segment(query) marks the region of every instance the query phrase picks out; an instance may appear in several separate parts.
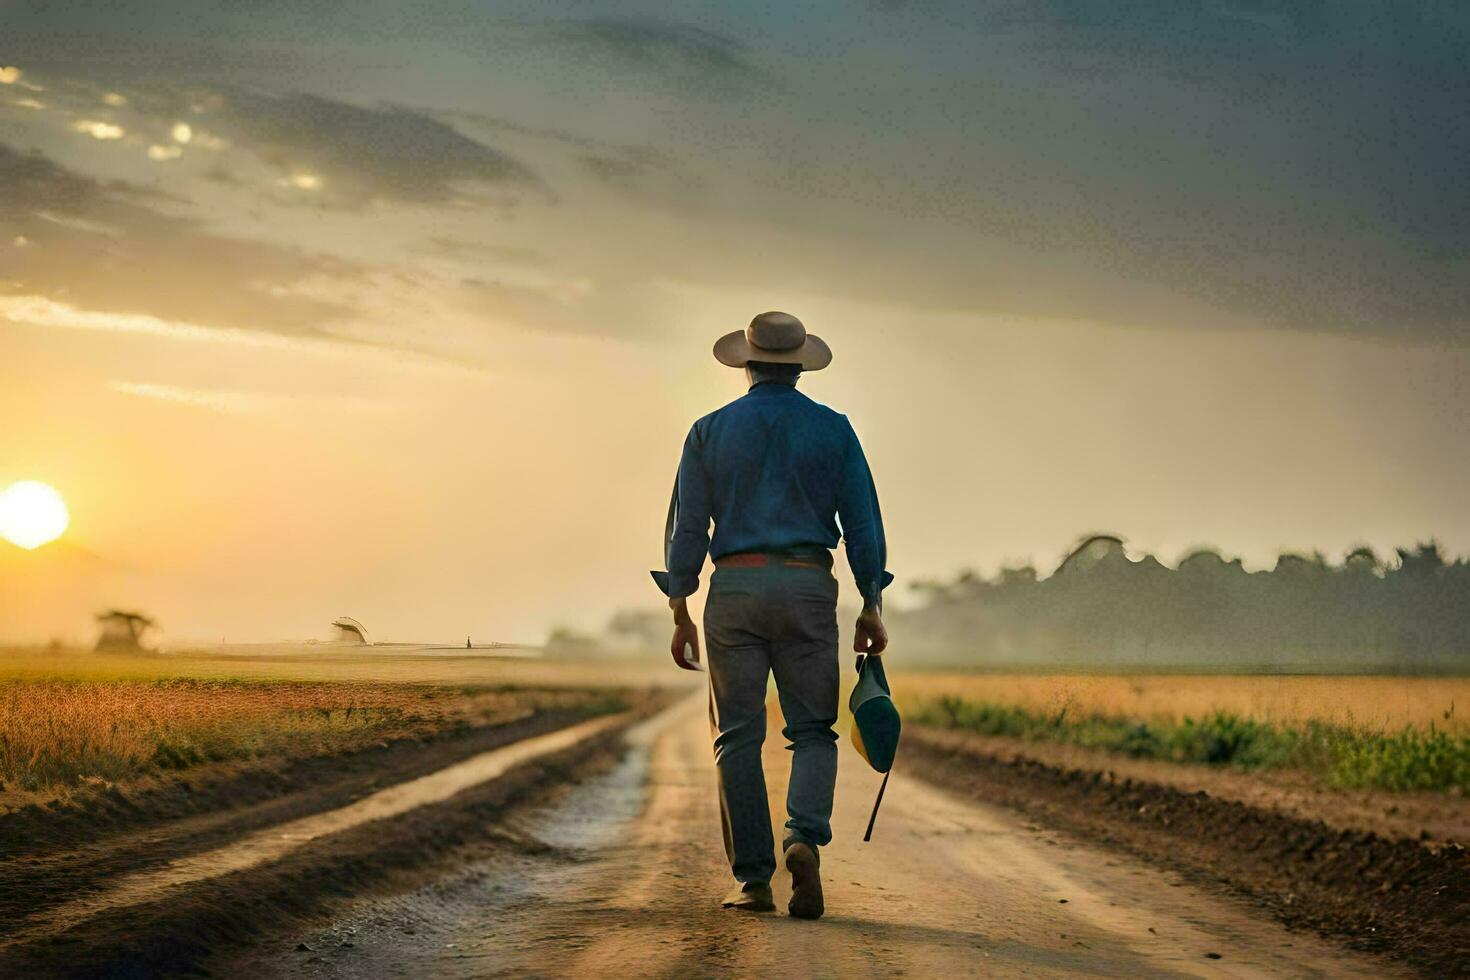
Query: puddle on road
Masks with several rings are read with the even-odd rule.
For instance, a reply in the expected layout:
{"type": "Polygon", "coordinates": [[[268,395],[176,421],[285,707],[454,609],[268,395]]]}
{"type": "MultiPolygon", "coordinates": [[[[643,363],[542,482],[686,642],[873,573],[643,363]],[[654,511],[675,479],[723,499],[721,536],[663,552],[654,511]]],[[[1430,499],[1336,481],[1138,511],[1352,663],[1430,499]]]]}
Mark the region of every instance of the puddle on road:
{"type": "Polygon", "coordinates": [[[346,806],[254,832],[227,846],[175,860],[163,867],[126,875],[98,895],[86,896],[56,907],[37,919],[31,926],[8,937],[13,942],[21,942],[80,923],[100,913],[159,899],[174,888],[252,868],[280,858],[320,838],[373,821],[391,818],[419,807],[444,801],[464,790],[496,778],[516,766],[571,747],[622,721],[620,716],[604,716],[497,748],[424,776],[393,785],[346,806]]]}
{"type": "Polygon", "coordinates": [[[634,746],[612,771],[583,782],[555,809],[528,822],[535,837],[558,850],[588,850],[602,848],[612,843],[640,813],[643,803],[650,753],[649,746],[634,746]]]}
{"type": "Polygon", "coordinates": [[[278,944],[214,966],[218,975],[279,975],[346,978],[478,976],[505,971],[519,959],[515,925],[554,899],[563,901],[605,868],[598,859],[617,846],[645,806],[652,742],[663,726],[690,709],[677,706],[631,729],[624,738],[629,747],[613,769],[582,781],[555,804],[514,819],[506,829],[552,847],[547,854],[516,854],[503,848],[422,888],[402,895],[359,901],[327,929],[282,938],[278,944]],[[485,962],[489,940],[493,940],[495,963],[485,962]]]}

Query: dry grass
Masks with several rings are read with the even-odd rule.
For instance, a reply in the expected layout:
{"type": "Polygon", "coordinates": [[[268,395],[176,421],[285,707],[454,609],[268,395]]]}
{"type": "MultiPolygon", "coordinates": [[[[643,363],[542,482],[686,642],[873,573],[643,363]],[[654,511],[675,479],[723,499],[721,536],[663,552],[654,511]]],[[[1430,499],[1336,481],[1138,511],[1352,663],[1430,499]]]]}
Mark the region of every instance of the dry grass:
{"type": "Polygon", "coordinates": [[[1470,678],[1290,675],[1083,675],[938,673],[905,675],[896,660],[891,667],[896,696],[902,703],[917,704],[946,696],[963,700],[1053,714],[1066,708],[1073,714],[1178,722],[1223,713],[1248,720],[1289,727],[1314,722],[1362,731],[1396,733],[1408,728],[1426,731],[1431,727],[1451,735],[1470,735],[1470,678]]]}
{"type": "Polygon", "coordinates": [[[320,754],[365,741],[443,727],[469,714],[513,713],[517,699],[507,694],[488,696],[489,703],[444,691],[419,691],[352,684],[261,683],[181,680],[84,682],[54,681],[0,681],[0,779],[29,791],[86,781],[117,780],[206,763],[281,754],[320,754]]]}
{"type": "Polygon", "coordinates": [[[170,679],[350,682],[390,684],[422,684],[465,687],[629,687],[688,684],[696,675],[670,669],[662,659],[644,664],[610,659],[596,663],[490,656],[478,651],[466,656],[455,651],[399,651],[390,647],[360,648],[280,644],[206,649],[164,654],[98,654],[90,651],[0,648],[0,679],[153,680],[170,679]]]}
{"type": "Polygon", "coordinates": [[[0,805],[44,800],[89,785],[131,781],[208,764],[335,753],[390,739],[427,736],[468,726],[500,723],[536,710],[558,708],[598,711],[616,707],[616,698],[586,689],[612,686],[618,678],[600,677],[601,685],[590,682],[591,671],[498,661],[415,664],[395,662],[401,658],[275,659],[125,656],[13,650],[0,655],[0,805]]]}

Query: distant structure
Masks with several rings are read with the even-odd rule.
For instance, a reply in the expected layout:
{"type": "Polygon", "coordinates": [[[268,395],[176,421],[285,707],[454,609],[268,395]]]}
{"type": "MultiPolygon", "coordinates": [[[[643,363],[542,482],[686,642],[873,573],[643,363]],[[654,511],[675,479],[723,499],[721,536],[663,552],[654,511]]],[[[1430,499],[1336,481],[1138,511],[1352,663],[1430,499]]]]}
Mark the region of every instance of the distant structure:
{"type": "Polygon", "coordinates": [[[101,652],[136,652],[143,651],[142,637],[148,630],[156,627],[156,622],[151,618],[139,612],[119,610],[108,610],[95,616],[101,630],[95,649],[101,652]]]}
{"type": "Polygon", "coordinates": [[[333,640],[335,642],[351,645],[362,645],[369,646],[373,644],[365,627],[358,621],[350,617],[342,616],[330,623],[334,631],[333,640]]]}

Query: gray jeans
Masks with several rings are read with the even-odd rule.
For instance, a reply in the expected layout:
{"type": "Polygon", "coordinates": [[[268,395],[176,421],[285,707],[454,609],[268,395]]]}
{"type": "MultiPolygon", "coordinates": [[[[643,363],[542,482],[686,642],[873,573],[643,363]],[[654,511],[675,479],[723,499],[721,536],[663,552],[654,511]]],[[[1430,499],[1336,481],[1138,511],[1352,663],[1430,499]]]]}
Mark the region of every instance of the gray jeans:
{"type": "Polygon", "coordinates": [[[735,878],[742,882],[769,882],[777,867],[761,753],[766,731],[767,678],[774,673],[785,726],[783,733],[793,754],[788,791],[785,847],[796,840],[818,846],[829,844],[837,759],[835,724],[838,710],[839,678],[836,580],[827,569],[776,566],[715,569],[704,616],[711,695],[710,704],[725,846],[735,878]]]}

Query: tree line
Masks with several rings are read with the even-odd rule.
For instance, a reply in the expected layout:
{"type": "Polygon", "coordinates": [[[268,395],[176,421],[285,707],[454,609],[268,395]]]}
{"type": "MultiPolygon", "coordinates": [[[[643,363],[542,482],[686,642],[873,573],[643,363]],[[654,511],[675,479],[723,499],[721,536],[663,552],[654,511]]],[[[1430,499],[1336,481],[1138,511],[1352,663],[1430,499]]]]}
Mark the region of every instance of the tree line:
{"type": "Polygon", "coordinates": [[[1042,665],[1264,669],[1351,669],[1414,672],[1470,669],[1470,561],[1446,559],[1434,541],[1400,549],[1387,561],[1365,546],[1351,552],[1337,565],[1320,555],[1282,554],[1270,570],[1251,572],[1212,549],[1197,549],[1171,569],[1150,555],[1130,559],[1119,537],[1102,533],[1081,540],[1051,576],[1039,578],[1034,567],[1006,568],[990,579],[968,571],[947,582],[914,582],[920,605],[892,616],[892,631],[913,659],[976,665],[1042,665]]]}

